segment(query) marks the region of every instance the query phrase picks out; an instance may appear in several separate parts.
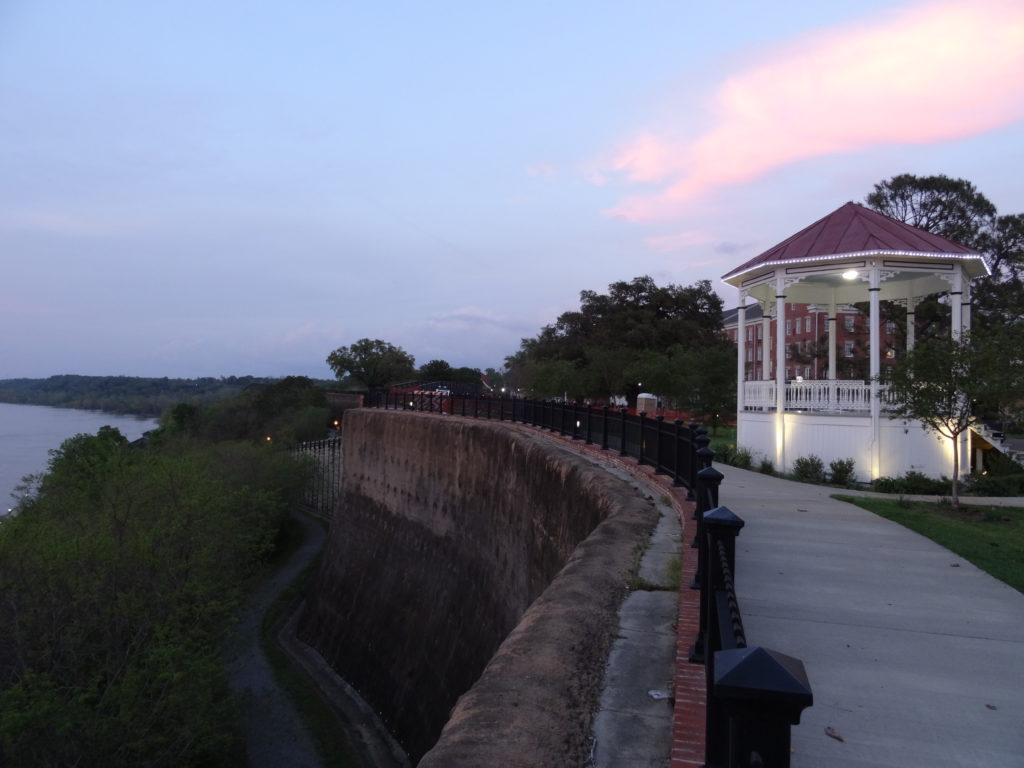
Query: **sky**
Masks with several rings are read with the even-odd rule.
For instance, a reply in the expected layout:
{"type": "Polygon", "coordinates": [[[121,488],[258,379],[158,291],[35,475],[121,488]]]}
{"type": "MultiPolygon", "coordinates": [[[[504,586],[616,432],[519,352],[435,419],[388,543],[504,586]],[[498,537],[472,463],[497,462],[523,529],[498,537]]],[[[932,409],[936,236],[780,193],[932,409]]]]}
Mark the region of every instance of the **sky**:
{"type": "Polygon", "coordinates": [[[0,379],[61,374],[191,377],[240,375],[333,377],[324,360],[331,350],[368,336],[400,345],[421,364],[438,358],[457,366],[500,367],[521,341],[578,304],[579,293],[642,275],[681,286],[709,278],[729,306],[737,300],[720,276],[850,200],[862,201],[876,183],[901,173],[967,178],[1005,214],[1024,211],[1024,1],[699,3],[660,0],[629,2],[331,2],[2,0],[0,4],[0,379]]]}

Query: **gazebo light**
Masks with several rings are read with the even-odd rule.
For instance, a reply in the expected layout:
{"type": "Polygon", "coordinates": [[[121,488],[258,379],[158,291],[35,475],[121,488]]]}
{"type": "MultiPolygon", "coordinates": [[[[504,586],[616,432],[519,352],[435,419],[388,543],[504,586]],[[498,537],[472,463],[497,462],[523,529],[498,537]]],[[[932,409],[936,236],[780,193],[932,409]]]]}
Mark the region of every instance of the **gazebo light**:
{"type": "Polygon", "coordinates": [[[857,270],[851,269],[842,273],[842,277],[846,280],[853,280],[857,278],[859,274],[857,270]]]}

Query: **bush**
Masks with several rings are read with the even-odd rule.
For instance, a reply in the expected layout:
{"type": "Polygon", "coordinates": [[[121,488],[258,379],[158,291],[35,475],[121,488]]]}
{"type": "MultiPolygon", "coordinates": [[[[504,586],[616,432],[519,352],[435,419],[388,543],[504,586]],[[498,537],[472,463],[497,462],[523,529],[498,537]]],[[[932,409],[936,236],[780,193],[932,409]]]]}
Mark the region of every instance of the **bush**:
{"type": "Polygon", "coordinates": [[[820,483],[825,481],[825,475],[823,462],[820,458],[813,454],[805,457],[800,457],[795,460],[793,468],[793,475],[795,479],[804,482],[811,482],[820,483]]]}
{"type": "Polygon", "coordinates": [[[973,476],[968,483],[968,494],[979,496],[1019,496],[1024,495],[1024,473],[1003,475],[995,475],[991,474],[973,476]]]}
{"type": "Polygon", "coordinates": [[[741,448],[731,444],[715,446],[715,455],[714,460],[720,463],[733,466],[744,469],[751,469],[753,465],[753,456],[750,450],[746,448],[741,448]]]}
{"type": "Polygon", "coordinates": [[[889,494],[903,493],[902,483],[902,479],[886,476],[882,476],[873,480],[871,484],[872,490],[882,493],[891,493],[889,494]]]}
{"type": "Polygon", "coordinates": [[[830,480],[832,484],[847,486],[854,480],[855,459],[851,458],[832,461],[829,466],[830,472],[830,480]]]}
{"type": "Polygon", "coordinates": [[[913,494],[940,495],[947,495],[951,493],[951,483],[949,479],[944,477],[938,480],[927,476],[922,473],[915,471],[910,471],[904,476],[905,492],[913,494]]]}
{"type": "Polygon", "coordinates": [[[882,477],[875,479],[872,483],[872,489],[879,492],[898,494],[947,495],[951,493],[951,484],[949,478],[934,479],[916,471],[910,471],[900,478],[882,477]]]}
{"type": "Polygon", "coordinates": [[[758,471],[763,474],[771,475],[775,475],[774,464],[770,459],[766,458],[762,458],[760,461],[758,471]]]}

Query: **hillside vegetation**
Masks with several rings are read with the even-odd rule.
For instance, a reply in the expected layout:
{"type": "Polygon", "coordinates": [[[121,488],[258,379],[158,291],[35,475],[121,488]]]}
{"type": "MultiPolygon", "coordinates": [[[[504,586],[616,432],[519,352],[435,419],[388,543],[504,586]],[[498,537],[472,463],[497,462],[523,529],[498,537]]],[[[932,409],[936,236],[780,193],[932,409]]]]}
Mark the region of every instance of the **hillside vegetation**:
{"type": "Polygon", "coordinates": [[[309,469],[286,449],[291,441],[324,434],[327,415],[322,391],[307,379],[291,378],[203,408],[183,404],[172,410],[145,449],[132,445],[116,430],[106,426],[95,435],[75,435],[53,452],[47,471],[14,515],[0,521],[0,766],[232,766],[246,764],[235,704],[228,691],[225,657],[235,612],[247,588],[277,544],[287,510],[303,491],[309,469]]]}

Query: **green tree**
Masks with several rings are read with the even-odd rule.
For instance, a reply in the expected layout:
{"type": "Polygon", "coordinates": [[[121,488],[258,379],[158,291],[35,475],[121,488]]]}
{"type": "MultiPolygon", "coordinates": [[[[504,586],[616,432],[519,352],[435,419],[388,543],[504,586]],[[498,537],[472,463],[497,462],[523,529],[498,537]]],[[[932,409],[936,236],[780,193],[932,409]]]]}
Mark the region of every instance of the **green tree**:
{"type": "Polygon", "coordinates": [[[348,346],[343,346],[331,352],[327,358],[327,363],[339,379],[347,374],[367,388],[380,388],[396,382],[412,379],[415,375],[415,359],[401,348],[381,340],[364,338],[348,346]]]}
{"type": "Polygon", "coordinates": [[[418,375],[421,380],[428,381],[443,381],[450,380],[452,373],[452,367],[446,360],[432,360],[420,367],[418,375]]]}
{"type": "Polygon", "coordinates": [[[953,448],[952,496],[954,505],[959,505],[959,438],[982,419],[984,409],[1019,403],[1024,391],[1024,335],[1018,329],[996,328],[965,334],[958,340],[948,336],[931,338],[917,345],[895,366],[890,375],[889,390],[893,404],[889,413],[890,418],[906,418],[919,420],[934,432],[951,440],[953,448]]]}
{"type": "Polygon", "coordinates": [[[616,394],[634,398],[640,389],[635,371],[640,360],[650,353],[664,353],[675,344],[693,348],[714,344],[721,332],[722,302],[706,280],[687,286],[659,286],[648,276],[610,284],[606,294],[583,290],[580,295],[580,309],[561,314],[554,324],[544,327],[536,338],[523,340],[518,352],[505,360],[511,386],[533,390],[540,395],[560,395],[564,392],[576,397],[604,398],[616,394]]]}
{"type": "Polygon", "coordinates": [[[227,687],[224,648],[243,586],[273,545],[288,505],[296,499],[306,479],[303,467],[285,452],[238,443],[138,450],[116,431],[105,427],[97,436],[78,435],[54,451],[40,490],[14,516],[0,520],[0,742],[0,765],[13,767],[75,765],[132,766],[142,765],[237,766],[241,755],[236,712],[227,687]]]}
{"type": "MultiPolygon", "coordinates": [[[[909,174],[902,174],[875,185],[865,202],[872,208],[893,218],[953,240],[985,254],[992,275],[972,281],[973,309],[979,324],[1014,325],[1024,323],[1024,214],[998,215],[996,207],[968,181],[940,175],[920,177],[909,174]]],[[[948,324],[948,307],[940,303],[936,295],[918,304],[916,311],[919,339],[940,334],[942,326],[948,324]]],[[[899,320],[898,314],[891,319],[899,320]]]]}

